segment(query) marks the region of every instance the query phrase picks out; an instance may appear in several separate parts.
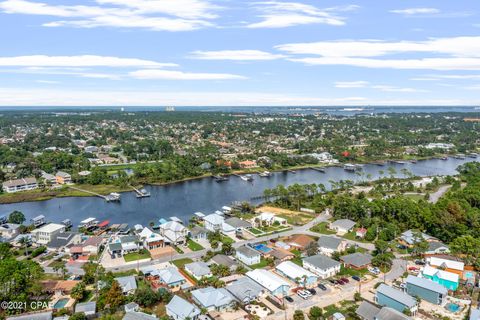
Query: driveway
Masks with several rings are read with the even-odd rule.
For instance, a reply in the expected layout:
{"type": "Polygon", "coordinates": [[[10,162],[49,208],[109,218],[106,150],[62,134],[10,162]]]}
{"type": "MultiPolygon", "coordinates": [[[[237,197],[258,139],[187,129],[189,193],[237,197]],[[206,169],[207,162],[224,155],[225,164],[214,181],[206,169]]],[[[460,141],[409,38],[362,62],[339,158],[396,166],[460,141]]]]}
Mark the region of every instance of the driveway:
{"type": "Polygon", "coordinates": [[[447,186],[442,186],[435,192],[431,194],[430,195],[428,202],[432,203],[436,203],[439,199],[441,197],[452,187],[449,185],[445,185],[447,186]]]}
{"type": "Polygon", "coordinates": [[[398,259],[396,257],[393,261],[392,267],[390,271],[385,275],[385,280],[393,282],[395,280],[401,277],[407,269],[407,261],[402,259],[398,259]]]}

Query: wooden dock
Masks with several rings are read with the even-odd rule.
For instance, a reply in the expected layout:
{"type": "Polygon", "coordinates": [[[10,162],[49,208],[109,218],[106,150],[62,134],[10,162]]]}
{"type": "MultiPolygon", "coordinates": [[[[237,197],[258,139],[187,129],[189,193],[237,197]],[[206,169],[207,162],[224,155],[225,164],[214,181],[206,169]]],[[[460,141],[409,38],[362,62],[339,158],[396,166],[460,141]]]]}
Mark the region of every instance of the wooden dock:
{"type": "Polygon", "coordinates": [[[79,187],[67,186],[72,189],[93,195],[101,198],[108,202],[113,201],[118,201],[121,199],[118,197],[113,197],[112,194],[106,196],[95,192],[78,188],[79,187]]]}

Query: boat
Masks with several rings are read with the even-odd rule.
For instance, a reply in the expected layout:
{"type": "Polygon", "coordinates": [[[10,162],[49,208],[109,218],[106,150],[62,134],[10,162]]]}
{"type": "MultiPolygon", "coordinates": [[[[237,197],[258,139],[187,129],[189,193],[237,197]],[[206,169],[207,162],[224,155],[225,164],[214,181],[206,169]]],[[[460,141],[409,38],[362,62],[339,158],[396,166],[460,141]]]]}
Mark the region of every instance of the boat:
{"type": "Polygon", "coordinates": [[[137,192],[136,197],[138,198],[149,197],[152,195],[145,189],[143,188],[137,192]]]}
{"type": "Polygon", "coordinates": [[[230,179],[226,176],[219,175],[216,175],[212,176],[213,180],[214,178],[216,182],[222,182],[227,181],[230,179]]]}
{"type": "Polygon", "coordinates": [[[391,163],[402,164],[406,164],[406,161],[398,160],[394,160],[390,162],[393,162],[391,163]]]}
{"type": "Polygon", "coordinates": [[[417,162],[417,160],[416,159],[413,159],[412,158],[411,163],[416,164],[417,162]]]}
{"type": "Polygon", "coordinates": [[[251,174],[247,174],[245,175],[241,175],[240,178],[245,181],[253,181],[253,178],[251,174]]]}
{"type": "Polygon", "coordinates": [[[444,160],[444,161],[448,160],[448,157],[446,156],[444,156],[440,158],[440,160],[444,160]]]}
{"type": "Polygon", "coordinates": [[[343,170],[354,172],[358,169],[357,165],[353,164],[347,164],[349,163],[345,164],[344,164],[343,168],[345,169],[343,170]]]}
{"type": "Polygon", "coordinates": [[[321,168],[311,167],[310,169],[323,173],[325,173],[325,168],[321,168]]]}
{"type": "Polygon", "coordinates": [[[457,154],[453,156],[456,160],[457,159],[463,160],[467,157],[463,154],[457,154]]]}
{"type": "Polygon", "coordinates": [[[262,172],[258,175],[261,177],[269,177],[273,174],[272,173],[268,171],[263,171],[265,172],[262,172]]]}
{"type": "Polygon", "coordinates": [[[119,193],[113,192],[109,194],[110,195],[105,196],[105,200],[108,202],[116,201],[120,201],[120,199],[121,195],[119,193]]]}
{"type": "Polygon", "coordinates": [[[378,166],[383,166],[385,165],[385,161],[381,160],[373,162],[373,164],[377,165],[378,166]]]}
{"type": "Polygon", "coordinates": [[[473,158],[477,158],[478,156],[478,154],[476,153],[470,153],[468,156],[468,157],[473,158]]]}

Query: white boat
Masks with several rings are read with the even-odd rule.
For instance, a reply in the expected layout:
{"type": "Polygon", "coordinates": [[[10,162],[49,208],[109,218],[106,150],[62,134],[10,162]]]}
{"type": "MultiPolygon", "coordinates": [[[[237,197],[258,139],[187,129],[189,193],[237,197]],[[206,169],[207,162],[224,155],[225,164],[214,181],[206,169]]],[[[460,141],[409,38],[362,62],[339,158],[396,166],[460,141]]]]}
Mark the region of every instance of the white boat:
{"type": "Polygon", "coordinates": [[[269,177],[273,174],[270,173],[272,172],[266,171],[263,172],[258,175],[261,177],[269,177]]]}
{"type": "Polygon", "coordinates": [[[344,164],[343,169],[344,167],[344,170],[353,172],[357,170],[358,168],[358,166],[354,164],[352,164],[346,163],[348,164],[344,164]]]}
{"type": "Polygon", "coordinates": [[[253,178],[251,174],[247,174],[245,175],[241,175],[240,178],[245,181],[252,181],[253,179],[253,178]]]}

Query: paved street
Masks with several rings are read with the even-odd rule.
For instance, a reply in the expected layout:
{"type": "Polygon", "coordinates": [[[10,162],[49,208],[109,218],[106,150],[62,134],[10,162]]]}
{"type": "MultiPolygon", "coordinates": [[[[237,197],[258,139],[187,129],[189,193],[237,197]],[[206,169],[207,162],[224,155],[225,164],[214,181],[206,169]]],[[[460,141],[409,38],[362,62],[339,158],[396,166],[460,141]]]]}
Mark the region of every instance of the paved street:
{"type": "Polygon", "coordinates": [[[431,194],[428,201],[431,203],[435,203],[452,187],[449,185],[445,186],[442,186],[435,192],[431,194]]]}

